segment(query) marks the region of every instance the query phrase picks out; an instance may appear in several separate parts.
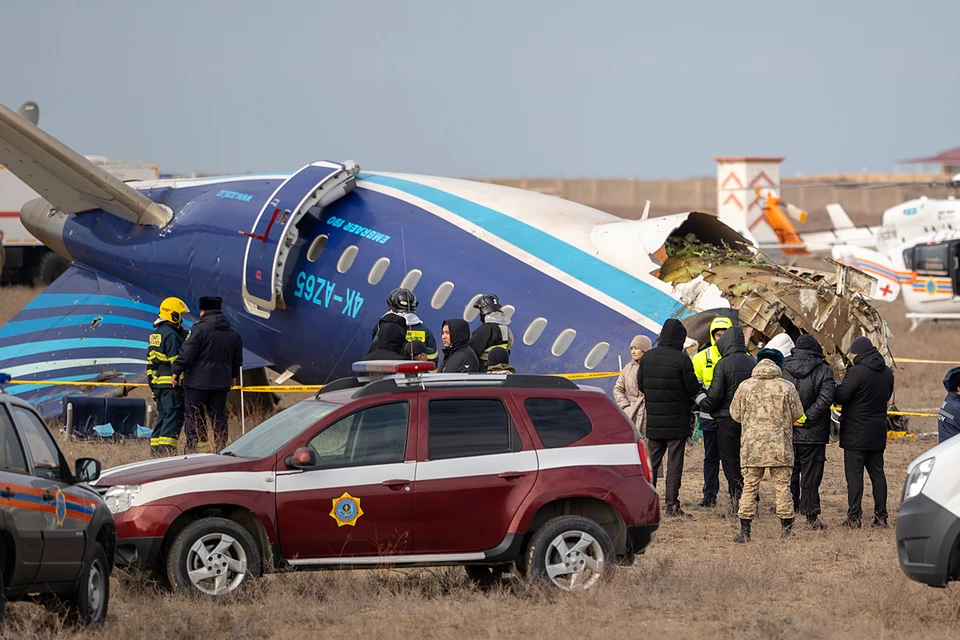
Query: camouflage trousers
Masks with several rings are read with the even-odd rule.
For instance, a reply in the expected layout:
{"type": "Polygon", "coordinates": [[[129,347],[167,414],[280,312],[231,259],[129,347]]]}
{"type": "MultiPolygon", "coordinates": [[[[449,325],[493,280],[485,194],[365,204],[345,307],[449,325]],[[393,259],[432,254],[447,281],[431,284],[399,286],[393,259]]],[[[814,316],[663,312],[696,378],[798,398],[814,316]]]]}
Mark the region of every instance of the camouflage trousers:
{"type": "Polygon", "coordinates": [[[740,499],[738,517],[745,520],[752,520],[756,514],[757,508],[756,496],[765,471],[769,470],[775,488],[776,498],[776,512],[778,517],[782,519],[790,519],[794,517],[793,501],[790,486],[792,467],[742,467],[744,483],[743,491],[740,499]]]}

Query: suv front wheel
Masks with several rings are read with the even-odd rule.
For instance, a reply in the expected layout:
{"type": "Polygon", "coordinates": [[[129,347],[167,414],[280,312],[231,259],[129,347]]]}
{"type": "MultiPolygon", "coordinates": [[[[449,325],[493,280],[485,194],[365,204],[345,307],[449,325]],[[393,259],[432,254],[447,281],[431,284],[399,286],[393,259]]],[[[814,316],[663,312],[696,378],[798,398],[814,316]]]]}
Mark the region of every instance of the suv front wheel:
{"type": "Polygon", "coordinates": [[[614,544],[606,531],[596,522],[582,516],[560,516],[548,521],[535,532],[528,545],[525,562],[536,578],[549,582],[563,590],[589,589],[612,572],[616,559],[614,544]]]}
{"type": "Polygon", "coordinates": [[[206,517],[191,523],[178,534],[170,548],[167,558],[167,577],[174,588],[183,592],[199,592],[208,596],[219,597],[235,591],[244,583],[261,574],[261,558],[258,546],[249,532],[235,521],[218,517],[206,517]]]}

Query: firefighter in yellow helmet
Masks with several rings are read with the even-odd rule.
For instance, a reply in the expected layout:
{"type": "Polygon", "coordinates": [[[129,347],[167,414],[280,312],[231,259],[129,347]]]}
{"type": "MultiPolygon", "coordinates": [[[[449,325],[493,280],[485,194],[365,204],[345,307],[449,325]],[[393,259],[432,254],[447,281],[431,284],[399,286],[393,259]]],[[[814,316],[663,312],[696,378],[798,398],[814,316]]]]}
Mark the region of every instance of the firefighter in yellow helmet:
{"type": "Polygon", "coordinates": [[[183,316],[190,311],[184,302],[176,297],[164,299],[160,306],[158,317],[154,323],[155,331],[150,334],[147,358],[147,371],[149,382],[157,408],[157,420],[151,436],[151,457],[160,457],[176,454],[179,435],[184,423],[184,397],[182,388],[174,385],[172,377],[172,364],[176,359],[187,334],[182,326],[183,316]]]}

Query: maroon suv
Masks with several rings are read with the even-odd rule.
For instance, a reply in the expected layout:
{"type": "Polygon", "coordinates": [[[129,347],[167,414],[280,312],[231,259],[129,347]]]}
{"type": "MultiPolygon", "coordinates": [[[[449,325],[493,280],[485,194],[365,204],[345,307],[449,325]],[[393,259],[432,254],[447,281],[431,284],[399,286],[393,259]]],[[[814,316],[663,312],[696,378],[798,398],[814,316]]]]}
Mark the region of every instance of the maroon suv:
{"type": "Polygon", "coordinates": [[[513,566],[564,589],[590,588],[619,560],[630,560],[649,545],[659,524],[659,507],[645,445],[631,421],[602,391],[557,377],[517,375],[423,374],[433,363],[370,362],[354,365],[363,375],[333,382],[315,396],[270,418],[218,454],[205,454],[137,463],[105,471],[97,484],[117,522],[117,562],[161,572],[175,588],[218,596],[238,588],[246,579],[283,566],[306,569],[430,565],[464,565],[473,579],[490,580],[513,566]]]}

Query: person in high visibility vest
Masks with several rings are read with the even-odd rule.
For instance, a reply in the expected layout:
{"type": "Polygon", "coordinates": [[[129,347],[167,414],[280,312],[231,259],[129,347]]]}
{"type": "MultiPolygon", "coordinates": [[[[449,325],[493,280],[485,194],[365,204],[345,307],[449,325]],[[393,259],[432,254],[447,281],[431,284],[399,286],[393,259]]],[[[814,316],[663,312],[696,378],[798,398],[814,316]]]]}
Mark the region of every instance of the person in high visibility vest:
{"type": "Polygon", "coordinates": [[[190,311],[180,298],[170,297],[162,301],[159,310],[158,317],[154,324],[155,330],[149,335],[147,357],[147,371],[149,382],[157,408],[157,420],[151,435],[151,457],[161,457],[176,454],[180,433],[184,423],[184,397],[182,388],[174,385],[172,377],[172,366],[187,335],[182,326],[183,316],[190,311]]]}
{"type": "Polygon", "coordinates": [[[509,355],[514,341],[512,331],[508,328],[509,321],[503,313],[499,300],[495,294],[483,294],[473,306],[479,310],[481,325],[471,335],[469,345],[479,358],[480,372],[487,372],[489,352],[498,347],[505,349],[509,355]]]}

